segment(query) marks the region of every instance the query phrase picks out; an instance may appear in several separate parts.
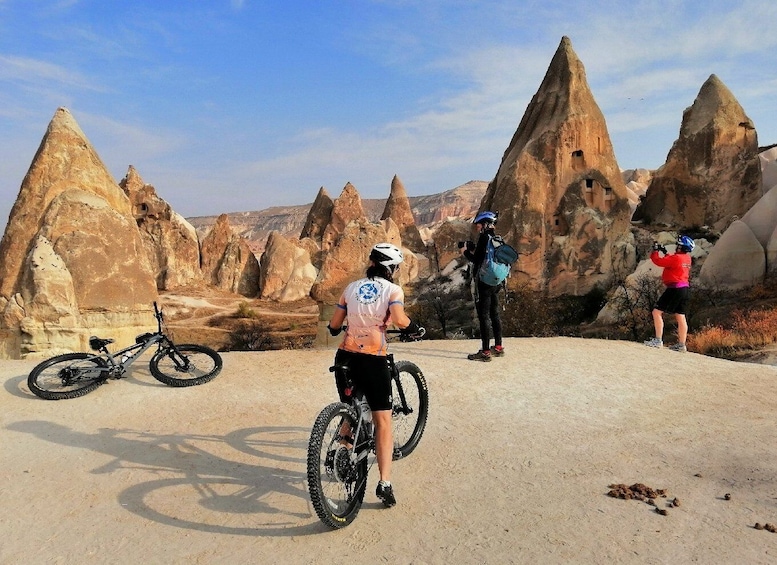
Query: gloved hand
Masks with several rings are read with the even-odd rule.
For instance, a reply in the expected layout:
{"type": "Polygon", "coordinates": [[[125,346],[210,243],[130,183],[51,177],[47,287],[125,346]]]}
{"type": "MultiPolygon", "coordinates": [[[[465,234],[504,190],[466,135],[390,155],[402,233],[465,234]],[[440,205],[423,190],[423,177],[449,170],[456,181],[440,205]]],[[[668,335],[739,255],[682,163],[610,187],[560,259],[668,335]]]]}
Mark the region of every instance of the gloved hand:
{"type": "Polygon", "coordinates": [[[412,320],[409,325],[405,328],[401,330],[401,339],[404,341],[413,341],[419,339],[425,335],[425,329],[414,322],[412,320]]]}
{"type": "Polygon", "coordinates": [[[335,336],[339,335],[342,331],[342,326],[339,328],[333,328],[328,324],[327,323],[327,328],[331,336],[335,336]]]}

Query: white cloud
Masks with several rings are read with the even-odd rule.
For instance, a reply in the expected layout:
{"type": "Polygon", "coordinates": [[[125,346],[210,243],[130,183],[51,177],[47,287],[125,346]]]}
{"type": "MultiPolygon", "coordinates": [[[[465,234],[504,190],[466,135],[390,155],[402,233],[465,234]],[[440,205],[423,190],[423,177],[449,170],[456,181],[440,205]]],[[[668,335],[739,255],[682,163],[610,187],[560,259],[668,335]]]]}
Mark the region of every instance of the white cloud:
{"type": "Polygon", "coordinates": [[[108,91],[101,85],[96,84],[91,80],[78,72],[61,66],[34,58],[0,55],[0,80],[28,86],[36,86],[47,85],[52,88],[57,85],[101,92],[108,91]]]}

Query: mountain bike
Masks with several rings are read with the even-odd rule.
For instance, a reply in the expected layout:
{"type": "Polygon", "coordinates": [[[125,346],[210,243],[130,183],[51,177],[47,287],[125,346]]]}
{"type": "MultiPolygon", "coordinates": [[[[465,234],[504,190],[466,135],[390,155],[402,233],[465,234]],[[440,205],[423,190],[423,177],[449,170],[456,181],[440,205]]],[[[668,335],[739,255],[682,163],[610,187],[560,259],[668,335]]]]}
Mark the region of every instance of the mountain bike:
{"type": "Polygon", "coordinates": [[[43,361],[32,370],[28,377],[28,387],[35,395],[48,400],[70,399],[82,396],[94,390],[110,379],[122,378],[134,361],[153,346],[157,348],[149,362],[149,368],[153,377],[168,386],[181,387],[203,384],[215,378],[222,369],[222,358],[216,351],[203,345],[191,344],[176,345],[163,330],[163,314],[154,301],[154,314],[157,321],[157,332],[138,335],[134,344],[111,354],[107,347],[115,340],[91,336],[89,340],[90,348],[99,353],[70,353],[56,356],[43,361]]]}
{"type": "MultiPolygon", "coordinates": [[[[350,394],[349,402],[335,402],[325,407],[317,417],[310,436],[307,455],[307,479],[310,498],[317,515],[324,524],[334,529],[345,527],[356,518],[364,498],[369,470],[376,461],[374,428],[368,404],[362,392],[354,387],[346,365],[331,366],[329,372],[340,372],[347,384],[346,395],[350,394]]],[[[394,445],[393,460],[407,457],[415,450],[424,432],[428,416],[429,403],[427,383],[420,367],[408,361],[395,361],[390,353],[386,358],[390,372],[392,384],[392,425],[394,445]]],[[[401,341],[415,341],[425,335],[422,330],[417,336],[409,336],[398,330],[387,330],[388,334],[399,334],[401,341]]]]}

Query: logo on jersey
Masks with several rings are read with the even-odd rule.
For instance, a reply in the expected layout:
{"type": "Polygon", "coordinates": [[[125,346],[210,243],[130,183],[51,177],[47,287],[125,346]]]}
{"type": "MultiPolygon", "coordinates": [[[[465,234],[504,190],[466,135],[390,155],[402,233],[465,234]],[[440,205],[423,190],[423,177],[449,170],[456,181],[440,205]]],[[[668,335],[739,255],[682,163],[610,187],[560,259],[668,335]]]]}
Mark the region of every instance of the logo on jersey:
{"type": "Polygon", "coordinates": [[[365,304],[371,304],[377,301],[380,294],[380,286],[373,281],[369,281],[361,285],[357,290],[357,298],[360,303],[365,304]]]}

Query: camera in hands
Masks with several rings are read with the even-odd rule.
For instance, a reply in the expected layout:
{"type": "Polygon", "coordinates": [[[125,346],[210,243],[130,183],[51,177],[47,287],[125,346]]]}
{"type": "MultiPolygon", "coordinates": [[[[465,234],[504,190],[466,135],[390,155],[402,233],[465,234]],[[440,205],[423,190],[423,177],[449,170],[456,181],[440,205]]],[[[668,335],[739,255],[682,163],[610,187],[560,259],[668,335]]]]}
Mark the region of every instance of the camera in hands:
{"type": "Polygon", "coordinates": [[[663,254],[667,254],[667,250],[665,246],[662,245],[657,242],[653,242],[653,250],[662,252],[663,254]]]}

